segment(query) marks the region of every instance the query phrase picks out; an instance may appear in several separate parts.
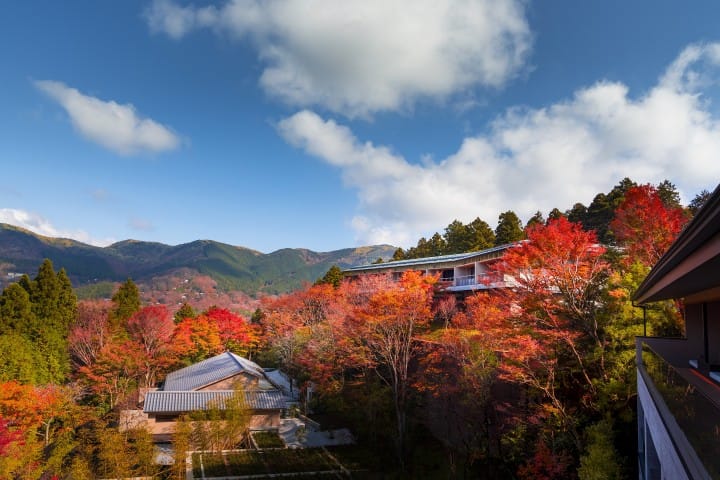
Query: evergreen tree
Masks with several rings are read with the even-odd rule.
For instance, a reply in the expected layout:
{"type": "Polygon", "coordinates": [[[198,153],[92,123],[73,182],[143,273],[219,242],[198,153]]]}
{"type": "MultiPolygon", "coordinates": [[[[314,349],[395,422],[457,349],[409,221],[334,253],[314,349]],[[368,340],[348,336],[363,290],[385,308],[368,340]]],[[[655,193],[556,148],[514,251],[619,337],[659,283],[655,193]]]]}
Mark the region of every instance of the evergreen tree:
{"type": "Polygon", "coordinates": [[[326,284],[334,285],[335,289],[339,287],[343,279],[343,274],[341,269],[336,265],[332,265],[329,269],[324,276],[315,281],[315,285],[326,284]]]}
{"type": "Polygon", "coordinates": [[[446,240],[438,233],[436,232],[429,241],[430,256],[437,256],[445,254],[447,250],[446,240]]]}
{"type": "Polygon", "coordinates": [[[696,215],[700,209],[704,205],[711,194],[710,192],[704,189],[699,193],[695,196],[688,206],[688,209],[692,216],[696,215]]]}
{"type": "Polygon", "coordinates": [[[495,231],[495,245],[504,245],[518,241],[524,238],[524,234],[521,221],[513,211],[509,210],[500,214],[499,217],[498,224],[495,231]]]}
{"type": "Polygon", "coordinates": [[[382,257],[378,257],[375,261],[372,262],[372,264],[380,264],[384,263],[384,261],[382,257]]]}
{"type": "Polygon", "coordinates": [[[660,198],[665,206],[669,208],[677,208],[681,207],[680,200],[680,195],[676,187],[673,183],[666,179],[657,186],[657,191],[660,198]]]}
{"type": "Polygon", "coordinates": [[[392,261],[397,261],[406,259],[406,254],[404,250],[400,247],[395,250],[395,251],[392,257],[392,261]]]}
{"type": "Polygon", "coordinates": [[[265,314],[262,309],[258,308],[256,308],[256,309],[253,313],[250,318],[250,323],[257,324],[261,323],[264,318],[265,318],[265,314]]]}
{"type": "Polygon", "coordinates": [[[480,251],[491,247],[495,245],[495,234],[489,225],[478,217],[466,226],[469,231],[470,243],[470,251],[480,251]]]}
{"type": "Polygon", "coordinates": [[[525,230],[526,230],[535,225],[544,225],[546,222],[543,215],[541,211],[538,210],[527,222],[525,226],[525,230]]]}
{"type": "Polygon", "coordinates": [[[599,193],[593,200],[587,210],[587,214],[585,219],[582,223],[585,230],[594,230],[596,233],[601,243],[608,244],[614,243],[614,239],[612,233],[609,229],[609,225],[614,217],[615,211],[625,197],[625,193],[631,188],[637,185],[627,177],[622,180],[607,194],[599,193]]]}
{"type": "Polygon", "coordinates": [[[35,320],[28,292],[17,283],[13,283],[6,287],[0,296],[0,333],[7,334],[14,332],[25,336],[29,338],[36,329],[35,320]]]}
{"type": "Polygon", "coordinates": [[[30,292],[30,299],[32,304],[33,312],[38,320],[45,325],[49,323],[55,326],[62,324],[58,310],[58,303],[60,295],[60,285],[52,263],[49,259],[45,259],[41,265],[35,278],[32,284],[32,289],[30,292]]]}
{"type": "Polygon", "coordinates": [[[64,269],[61,269],[57,275],[58,289],[59,287],[57,304],[58,312],[58,316],[63,330],[66,334],[68,329],[77,316],[77,302],[78,300],[73,288],[71,282],[64,269]]]}
{"type": "Polygon", "coordinates": [[[113,303],[115,305],[111,315],[113,322],[115,328],[123,328],[129,318],[135,313],[140,310],[141,305],[139,291],[137,286],[129,277],[119,288],[112,298],[113,303]]]}
{"type": "Polygon", "coordinates": [[[174,323],[177,324],[183,320],[187,318],[196,318],[197,314],[193,307],[186,302],[182,304],[182,305],[174,315],[174,323]]]}
{"type": "Polygon", "coordinates": [[[566,212],[566,216],[570,222],[585,224],[587,220],[588,212],[588,208],[583,204],[578,202],[573,205],[572,209],[566,212]]]}
{"type": "Polygon", "coordinates": [[[552,220],[557,220],[566,216],[557,208],[553,208],[548,215],[548,220],[547,218],[546,224],[550,222],[552,220]]]}
{"type": "Polygon", "coordinates": [[[467,252],[471,250],[473,241],[471,233],[467,226],[458,220],[454,220],[445,228],[444,239],[446,244],[445,253],[449,254],[462,253],[467,252]]]}

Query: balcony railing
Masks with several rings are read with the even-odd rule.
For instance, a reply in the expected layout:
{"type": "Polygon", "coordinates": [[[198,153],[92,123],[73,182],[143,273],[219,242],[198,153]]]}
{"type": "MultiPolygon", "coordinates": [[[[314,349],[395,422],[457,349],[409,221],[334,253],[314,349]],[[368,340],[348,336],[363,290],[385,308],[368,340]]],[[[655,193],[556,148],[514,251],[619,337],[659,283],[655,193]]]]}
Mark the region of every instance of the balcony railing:
{"type": "Polygon", "coordinates": [[[688,368],[674,367],[643,342],[642,349],[642,363],[648,375],[661,395],[666,405],[708,472],[712,478],[720,479],[720,388],[709,379],[694,369],[688,368]]]}
{"type": "Polygon", "coordinates": [[[467,286],[474,285],[476,284],[475,275],[472,274],[470,275],[459,276],[455,277],[454,287],[455,286],[467,286]]]}

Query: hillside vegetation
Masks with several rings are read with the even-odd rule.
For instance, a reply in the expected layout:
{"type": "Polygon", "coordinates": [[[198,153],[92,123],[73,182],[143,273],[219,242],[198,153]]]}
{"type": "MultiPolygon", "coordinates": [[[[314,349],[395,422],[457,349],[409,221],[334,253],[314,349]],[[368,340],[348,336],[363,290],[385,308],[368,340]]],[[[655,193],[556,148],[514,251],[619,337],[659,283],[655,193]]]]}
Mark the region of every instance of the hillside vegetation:
{"type": "Polygon", "coordinates": [[[396,248],[387,245],[351,248],[328,252],[316,252],[305,249],[283,249],[267,254],[244,248],[208,240],[200,240],[175,246],[152,242],[125,240],[106,247],[96,247],[72,240],[44,237],[15,226],[0,223],[0,282],[7,282],[9,273],[30,273],[47,257],[59,268],[65,268],[76,288],[103,282],[122,281],[129,277],[146,283],[157,277],[167,275],[181,269],[188,269],[212,278],[220,289],[227,291],[238,290],[253,295],[260,292],[270,294],[289,292],[317,279],[334,264],[343,268],[371,262],[380,257],[388,259],[396,248]]]}

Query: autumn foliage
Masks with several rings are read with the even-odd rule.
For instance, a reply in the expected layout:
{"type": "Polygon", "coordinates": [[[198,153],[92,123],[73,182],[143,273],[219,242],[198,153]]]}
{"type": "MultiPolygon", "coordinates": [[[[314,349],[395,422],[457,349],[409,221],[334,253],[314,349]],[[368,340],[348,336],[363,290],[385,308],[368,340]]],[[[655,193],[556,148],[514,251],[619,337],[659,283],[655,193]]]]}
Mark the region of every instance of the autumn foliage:
{"type": "Polygon", "coordinates": [[[626,249],[626,258],[650,266],[654,265],[667,250],[682,229],[688,219],[682,208],[665,205],[657,189],[650,184],[631,187],[626,193],[624,199],[616,211],[615,216],[610,226],[619,244],[626,249]]]}

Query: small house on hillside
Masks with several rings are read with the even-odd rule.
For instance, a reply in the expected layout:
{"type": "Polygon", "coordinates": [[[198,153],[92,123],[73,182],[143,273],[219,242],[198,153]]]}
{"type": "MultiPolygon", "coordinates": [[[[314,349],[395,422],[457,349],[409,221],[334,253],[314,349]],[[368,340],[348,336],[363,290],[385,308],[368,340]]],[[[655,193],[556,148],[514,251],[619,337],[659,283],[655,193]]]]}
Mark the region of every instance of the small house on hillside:
{"type": "Polygon", "coordinates": [[[244,393],[246,405],[252,412],[249,428],[253,430],[266,430],[279,428],[281,412],[286,408],[283,393],[272,384],[266,376],[262,368],[253,362],[229,351],[219,355],[170,373],[160,389],[147,392],[141,402],[142,410],[121,412],[121,425],[127,428],[144,424],[153,435],[155,441],[168,441],[174,431],[177,420],[181,415],[195,411],[206,410],[213,404],[222,408],[224,401],[232,397],[238,387],[244,393]]]}

